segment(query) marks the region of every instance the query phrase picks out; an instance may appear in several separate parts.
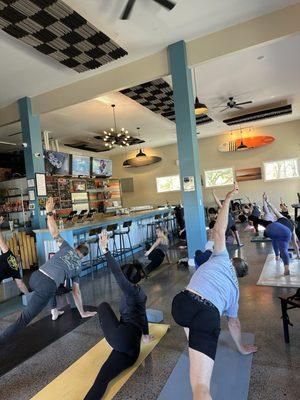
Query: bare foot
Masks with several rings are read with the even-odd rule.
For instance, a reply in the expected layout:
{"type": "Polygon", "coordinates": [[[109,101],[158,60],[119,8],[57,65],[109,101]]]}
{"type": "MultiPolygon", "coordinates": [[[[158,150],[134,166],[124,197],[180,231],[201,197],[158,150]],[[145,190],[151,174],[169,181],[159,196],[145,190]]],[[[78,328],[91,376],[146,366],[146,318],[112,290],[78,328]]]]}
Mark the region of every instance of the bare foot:
{"type": "Polygon", "coordinates": [[[290,274],[290,270],[289,269],[285,269],[284,274],[285,276],[289,276],[290,274]]]}

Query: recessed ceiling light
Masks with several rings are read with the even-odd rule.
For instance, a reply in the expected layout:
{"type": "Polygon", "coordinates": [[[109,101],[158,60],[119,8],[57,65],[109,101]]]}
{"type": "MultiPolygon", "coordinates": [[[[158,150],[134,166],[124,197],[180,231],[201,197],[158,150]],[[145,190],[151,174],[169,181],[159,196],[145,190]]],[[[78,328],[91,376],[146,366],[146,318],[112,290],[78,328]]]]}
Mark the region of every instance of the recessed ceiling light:
{"type": "Polygon", "coordinates": [[[259,57],[258,55],[257,60],[262,60],[266,57],[262,55],[260,56],[259,57]]]}

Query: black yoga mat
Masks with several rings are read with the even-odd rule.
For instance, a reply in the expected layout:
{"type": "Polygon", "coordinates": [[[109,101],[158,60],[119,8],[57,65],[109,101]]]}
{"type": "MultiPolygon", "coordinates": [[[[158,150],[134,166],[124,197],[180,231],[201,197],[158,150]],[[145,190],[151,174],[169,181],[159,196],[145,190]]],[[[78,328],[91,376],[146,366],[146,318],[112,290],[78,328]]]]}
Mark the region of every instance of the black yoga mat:
{"type": "MultiPolygon", "coordinates": [[[[68,306],[62,309],[66,312],[54,322],[52,320],[50,315],[28,326],[6,346],[0,346],[0,377],[23,362],[25,361],[57,340],[70,332],[91,318],[82,318],[77,310],[78,309],[72,309],[68,306]]],[[[96,311],[96,307],[90,306],[86,306],[83,308],[87,311],[96,311]]]]}

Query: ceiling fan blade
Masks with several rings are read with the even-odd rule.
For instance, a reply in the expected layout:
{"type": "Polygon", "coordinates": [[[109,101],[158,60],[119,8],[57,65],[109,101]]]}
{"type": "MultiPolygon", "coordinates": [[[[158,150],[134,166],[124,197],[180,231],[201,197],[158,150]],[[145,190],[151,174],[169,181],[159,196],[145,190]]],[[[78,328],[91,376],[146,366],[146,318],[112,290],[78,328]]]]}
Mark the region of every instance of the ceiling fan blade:
{"type": "Polygon", "coordinates": [[[168,9],[168,10],[172,10],[175,6],[177,4],[169,0],[154,0],[155,2],[168,9]]]}
{"type": "Polygon", "coordinates": [[[18,133],[9,134],[8,136],[10,137],[18,135],[22,133],[23,132],[16,132],[18,133]]]}
{"type": "Polygon", "coordinates": [[[18,144],[9,142],[1,141],[0,140],[0,144],[8,145],[13,146],[18,146],[16,145],[18,144]]]}
{"type": "Polygon", "coordinates": [[[228,105],[227,107],[223,108],[224,109],[219,111],[221,112],[223,112],[228,109],[229,109],[228,105]]]}
{"type": "Polygon", "coordinates": [[[237,105],[236,105],[232,108],[241,109],[239,110],[244,110],[244,108],[237,105]]]}
{"type": "Polygon", "coordinates": [[[127,20],[129,17],[131,13],[131,12],[136,0],[128,0],[128,1],[120,18],[120,19],[125,20],[127,20]]]}
{"type": "Polygon", "coordinates": [[[235,104],[239,106],[240,105],[250,104],[254,102],[251,101],[248,101],[244,102],[237,103],[235,104]]]}

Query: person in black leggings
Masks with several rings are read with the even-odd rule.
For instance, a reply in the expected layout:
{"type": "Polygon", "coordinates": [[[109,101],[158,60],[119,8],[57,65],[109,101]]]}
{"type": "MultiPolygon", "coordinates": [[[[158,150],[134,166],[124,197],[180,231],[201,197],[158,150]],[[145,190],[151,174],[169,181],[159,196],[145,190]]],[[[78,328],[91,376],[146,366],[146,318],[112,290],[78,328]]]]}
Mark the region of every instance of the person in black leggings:
{"type": "Polygon", "coordinates": [[[146,310],[146,303],[147,297],[143,290],[138,284],[144,276],[142,265],[138,262],[131,264],[126,264],[122,268],[107,249],[108,243],[107,233],[104,230],[99,237],[100,246],[106,258],[109,268],[111,269],[118,284],[123,293],[120,304],[120,311],[121,317],[119,321],[110,305],[105,302],[100,304],[98,308],[99,321],[106,340],[113,349],[108,358],[101,368],[97,376],[93,385],[83,400],[99,400],[103,397],[110,382],[122,372],[134,364],[138,358],[140,353],[141,338],[145,342],[150,342],[154,338],[149,334],[146,310]]]}

